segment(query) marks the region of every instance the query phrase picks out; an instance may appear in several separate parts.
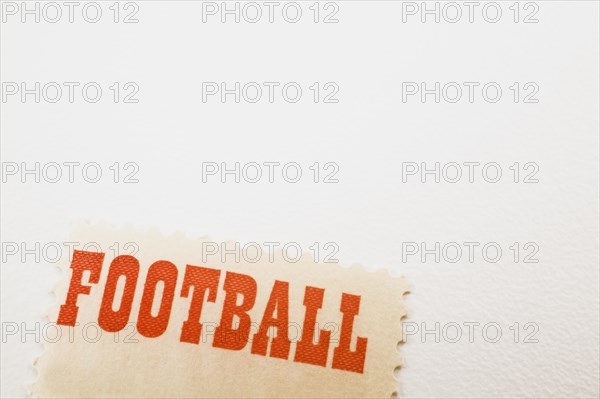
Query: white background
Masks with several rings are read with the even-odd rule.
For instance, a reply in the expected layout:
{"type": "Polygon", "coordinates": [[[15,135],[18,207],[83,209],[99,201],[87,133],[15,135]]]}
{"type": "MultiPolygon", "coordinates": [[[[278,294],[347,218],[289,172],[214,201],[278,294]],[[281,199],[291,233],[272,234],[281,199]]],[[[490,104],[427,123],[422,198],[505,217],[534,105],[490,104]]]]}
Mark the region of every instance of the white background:
{"type": "MultiPolygon", "coordinates": [[[[401,1],[338,1],[337,24],[313,23],[310,2],[302,2],[303,16],[299,23],[286,23],[276,11],[274,23],[220,22],[218,15],[202,23],[202,3],[140,1],[137,24],[113,23],[110,2],[101,2],[104,13],[100,23],[86,23],[76,11],[74,23],[21,22],[19,16],[8,16],[1,30],[1,82],[98,82],[105,89],[99,103],[61,101],[55,104],[13,96],[2,102],[1,153],[3,168],[9,163],[96,162],[103,167],[103,179],[93,185],[76,174],[75,183],[35,181],[33,176],[7,176],[1,194],[2,243],[26,243],[28,248],[67,240],[71,222],[81,220],[158,228],[167,235],[180,230],[191,237],[208,234],[215,240],[299,242],[306,250],[313,242],[336,242],[340,249],[336,257],[344,264],[358,262],[370,269],[386,268],[409,279],[408,322],[434,330],[435,324],[480,322],[470,343],[467,327],[456,344],[434,334],[409,336],[401,350],[405,364],[398,375],[400,397],[599,397],[599,274],[598,243],[599,59],[598,1],[538,1],[537,24],[513,23],[512,2],[499,2],[504,13],[498,23],[486,23],[478,7],[470,24],[466,15],[457,23],[421,21],[418,14],[403,23],[401,1]],[[280,96],[272,103],[220,102],[218,96],[202,103],[202,82],[299,82],[305,91],[299,103],[286,103],[280,96]],[[222,182],[215,176],[202,183],[202,162],[270,162],[299,162],[304,174],[299,184],[286,183],[278,174],[275,183],[222,182]],[[474,102],[421,102],[418,95],[403,103],[401,82],[481,82],[499,82],[504,94],[498,103],[484,102],[479,89],[474,102]],[[402,183],[402,162],[497,162],[504,170],[499,183],[486,183],[479,168],[474,181],[421,183],[417,175],[402,183]],[[500,243],[504,254],[498,263],[486,262],[478,251],[474,263],[464,257],[456,263],[402,259],[402,242],[461,242],[500,243]],[[114,103],[108,87],[114,82],[136,82],[140,88],[137,104],[114,103]],[[335,81],[340,88],[337,104],[314,103],[308,85],[335,81]],[[538,103],[515,103],[509,85],[534,81],[539,86],[538,103]],[[338,184],[312,183],[313,162],[339,164],[338,184]],[[514,183],[510,164],[537,162],[539,184],[514,183]],[[137,184],[114,183],[110,164],[138,163],[137,184]],[[513,262],[512,243],[536,242],[538,263],[513,262]],[[502,327],[502,338],[494,344],[483,339],[481,325],[494,322],[502,327]],[[524,343],[524,323],[539,325],[535,343],[524,343]],[[517,344],[509,327],[518,321],[521,331],[517,344]]],[[[2,321],[1,396],[21,398],[36,375],[31,363],[43,350],[34,333],[22,336],[23,328],[40,331],[46,310],[53,302],[52,287],[60,275],[53,262],[3,253],[1,272],[1,317],[2,321]],[[16,325],[18,334],[5,333],[16,325]]]]}

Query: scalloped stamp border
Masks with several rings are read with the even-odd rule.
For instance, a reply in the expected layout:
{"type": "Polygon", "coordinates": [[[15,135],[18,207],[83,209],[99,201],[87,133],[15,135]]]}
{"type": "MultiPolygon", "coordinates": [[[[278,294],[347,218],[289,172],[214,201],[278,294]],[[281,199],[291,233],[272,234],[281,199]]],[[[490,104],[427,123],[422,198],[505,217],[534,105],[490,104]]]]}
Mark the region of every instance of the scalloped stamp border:
{"type": "Polygon", "coordinates": [[[180,234],[166,236],[155,230],[142,232],[129,228],[81,224],[73,230],[72,239],[78,242],[94,242],[101,248],[113,248],[115,243],[134,243],[136,253],[117,254],[112,251],[75,251],[70,259],[62,264],[63,276],[55,288],[57,303],[49,313],[49,320],[57,324],[60,339],[45,343],[44,353],[34,362],[39,376],[30,389],[31,397],[167,397],[171,398],[296,397],[389,397],[399,390],[394,371],[401,363],[397,344],[403,341],[401,323],[406,311],[403,296],[409,289],[404,277],[392,277],[387,271],[369,272],[357,264],[345,269],[336,263],[317,263],[307,253],[291,264],[282,252],[250,262],[213,250],[209,259],[201,253],[209,239],[189,239],[180,234]]]}

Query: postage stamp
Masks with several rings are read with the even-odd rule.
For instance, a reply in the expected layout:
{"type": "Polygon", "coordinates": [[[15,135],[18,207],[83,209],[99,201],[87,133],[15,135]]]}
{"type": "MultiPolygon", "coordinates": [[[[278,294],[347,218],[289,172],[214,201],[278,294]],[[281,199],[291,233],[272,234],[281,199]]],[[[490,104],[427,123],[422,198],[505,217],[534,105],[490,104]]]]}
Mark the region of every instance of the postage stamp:
{"type": "Polygon", "coordinates": [[[304,254],[295,262],[289,262],[277,251],[272,258],[262,257],[255,261],[213,252],[208,259],[201,253],[207,238],[191,239],[179,234],[167,236],[153,230],[141,232],[134,229],[82,224],[73,230],[73,240],[97,243],[100,250],[75,251],[61,266],[63,274],[55,289],[56,304],[49,312],[50,323],[55,321],[59,338],[45,344],[44,353],[34,362],[39,376],[30,389],[31,397],[167,397],[172,398],[211,397],[389,397],[399,390],[394,371],[402,363],[397,345],[403,340],[401,322],[406,313],[403,296],[409,289],[404,277],[392,277],[387,271],[369,272],[359,265],[343,267],[336,263],[317,263],[310,254],[304,254]],[[128,253],[118,254],[108,249],[115,243],[131,243],[128,253]]]}

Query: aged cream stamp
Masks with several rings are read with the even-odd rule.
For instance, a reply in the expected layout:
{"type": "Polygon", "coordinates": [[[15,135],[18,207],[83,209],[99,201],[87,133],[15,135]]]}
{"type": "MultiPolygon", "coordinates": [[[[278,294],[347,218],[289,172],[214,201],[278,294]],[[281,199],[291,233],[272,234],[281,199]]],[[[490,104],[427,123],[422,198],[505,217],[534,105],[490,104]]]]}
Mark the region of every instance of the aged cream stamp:
{"type": "Polygon", "coordinates": [[[38,377],[30,392],[33,397],[166,397],[170,398],[215,397],[336,397],[389,397],[399,389],[393,371],[401,362],[397,347],[402,338],[401,319],[406,313],[403,298],[408,289],[404,278],[393,277],[386,271],[368,272],[358,265],[345,268],[338,264],[316,263],[307,253],[293,264],[279,253],[250,262],[214,252],[208,260],[200,254],[204,239],[191,240],[182,235],[166,236],[156,231],[139,232],[131,228],[80,225],[72,234],[77,242],[95,242],[102,248],[109,248],[115,243],[135,243],[136,253],[116,255],[111,251],[75,251],[63,266],[63,276],[55,290],[57,303],[48,316],[61,330],[60,339],[46,344],[44,352],[36,361],[38,377]]]}

